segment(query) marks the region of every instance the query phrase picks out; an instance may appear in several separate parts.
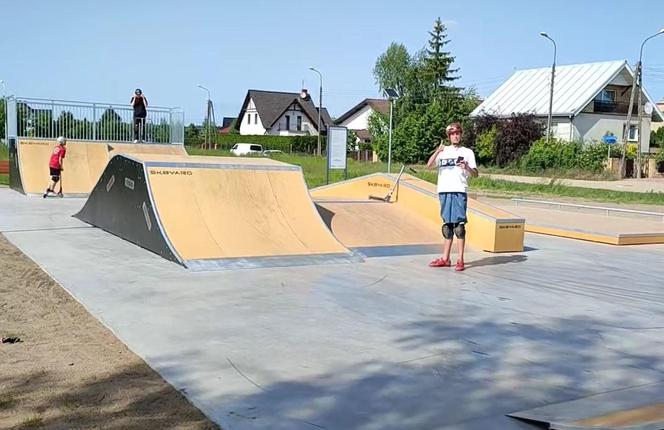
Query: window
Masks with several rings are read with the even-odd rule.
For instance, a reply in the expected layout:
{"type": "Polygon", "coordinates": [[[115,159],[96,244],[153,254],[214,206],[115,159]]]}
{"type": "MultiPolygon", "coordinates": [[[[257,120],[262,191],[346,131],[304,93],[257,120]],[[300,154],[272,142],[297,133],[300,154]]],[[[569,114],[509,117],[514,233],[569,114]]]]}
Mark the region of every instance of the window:
{"type": "Polygon", "coordinates": [[[251,123],[251,114],[247,114],[247,124],[250,125],[251,123]]]}
{"type": "Polygon", "coordinates": [[[603,89],[598,95],[596,99],[597,100],[603,102],[615,102],[616,100],[616,92],[615,90],[611,90],[603,89]]]}
{"type": "Polygon", "coordinates": [[[637,142],[638,140],[638,130],[637,125],[630,125],[628,136],[628,141],[633,142],[637,142]]]}
{"type": "Polygon", "coordinates": [[[302,116],[297,115],[297,122],[296,127],[297,125],[297,131],[301,131],[302,129],[302,116]]]}
{"type": "Polygon", "coordinates": [[[250,150],[253,151],[262,151],[262,146],[260,145],[250,145],[250,150]]]}
{"type": "Polygon", "coordinates": [[[286,115],[285,120],[286,118],[286,130],[290,130],[290,116],[286,115]]]}
{"type": "Polygon", "coordinates": [[[257,124],[258,122],[258,115],[256,112],[254,119],[254,124],[257,124]]]}

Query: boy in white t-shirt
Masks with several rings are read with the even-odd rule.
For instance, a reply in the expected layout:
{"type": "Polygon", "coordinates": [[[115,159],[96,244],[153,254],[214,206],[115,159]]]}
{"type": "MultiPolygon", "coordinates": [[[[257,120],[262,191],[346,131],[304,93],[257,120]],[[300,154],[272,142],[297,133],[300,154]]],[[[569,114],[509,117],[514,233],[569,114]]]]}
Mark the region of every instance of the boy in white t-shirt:
{"type": "Polygon", "coordinates": [[[459,123],[452,123],[445,129],[451,145],[445,146],[442,142],[427,162],[427,167],[432,168],[436,166],[438,170],[437,190],[441,206],[441,217],[443,221],[442,232],[444,239],[443,256],[432,261],[428,266],[433,267],[451,267],[450,258],[453,236],[457,236],[458,259],[455,266],[455,271],[464,271],[465,230],[467,203],[467,180],[469,176],[477,177],[478,173],[475,156],[472,150],[461,146],[462,128],[459,123]]]}

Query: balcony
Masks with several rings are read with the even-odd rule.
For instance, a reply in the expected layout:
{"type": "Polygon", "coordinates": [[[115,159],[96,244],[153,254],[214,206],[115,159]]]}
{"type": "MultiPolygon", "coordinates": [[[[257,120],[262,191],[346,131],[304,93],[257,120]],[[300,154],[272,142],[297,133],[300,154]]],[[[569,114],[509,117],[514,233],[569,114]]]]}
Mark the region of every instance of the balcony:
{"type": "MultiPolygon", "coordinates": [[[[594,100],[593,112],[598,113],[628,114],[629,102],[616,102],[601,100],[594,100]]],[[[633,106],[633,113],[636,114],[637,112],[637,106],[636,102],[633,106]]]]}

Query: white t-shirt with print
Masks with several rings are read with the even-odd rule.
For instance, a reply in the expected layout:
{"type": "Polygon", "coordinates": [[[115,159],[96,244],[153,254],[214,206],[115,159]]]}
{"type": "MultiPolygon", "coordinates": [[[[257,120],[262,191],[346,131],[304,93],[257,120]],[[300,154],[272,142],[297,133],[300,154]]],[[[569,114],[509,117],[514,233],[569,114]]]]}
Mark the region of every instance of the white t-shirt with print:
{"type": "Polygon", "coordinates": [[[445,148],[438,154],[435,160],[438,170],[437,193],[448,192],[461,192],[466,193],[468,188],[467,181],[469,172],[456,165],[458,157],[462,157],[467,162],[470,169],[474,169],[477,167],[474,153],[471,149],[464,147],[457,147],[451,145],[443,147],[445,148]]]}

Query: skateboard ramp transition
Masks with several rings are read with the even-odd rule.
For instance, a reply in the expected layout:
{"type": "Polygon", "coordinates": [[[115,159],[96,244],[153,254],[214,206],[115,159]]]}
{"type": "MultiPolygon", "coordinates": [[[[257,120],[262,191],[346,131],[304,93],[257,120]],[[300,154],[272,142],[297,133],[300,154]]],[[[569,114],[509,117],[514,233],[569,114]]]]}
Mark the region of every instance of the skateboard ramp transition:
{"type": "Polygon", "coordinates": [[[280,266],[361,261],[331,234],[318,214],[307,190],[300,167],[268,159],[211,157],[187,157],[147,154],[130,156],[121,154],[112,158],[81,211],[75,217],[194,270],[280,266]]]}
{"type": "MultiPolygon", "coordinates": [[[[438,252],[442,242],[441,231],[440,207],[435,185],[408,174],[403,174],[389,202],[370,200],[369,196],[383,197],[387,195],[396,182],[396,175],[377,173],[313,189],[311,193],[323,216],[335,235],[346,246],[373,254],[382,254],[386,247],[392,247],[399,254],[408,249],[429,253],[438,252]]],[[[524,227],[525,220],[508,212],[472,199],[468,199],[468,225],[466,238],[470,246],[489,252],[523,252],[524,227]]]]}
{"type": "MultiPolygon", "coordinates": [[[[119,153],[134,154],[156,154],[187,155],[184,146],[179,144],[134,144],[97,142],[68,140],[63,172],[61,177],[64,194],[70,197],[83,197],[88,195],[99,179],[110,158],[119,153]]],[[[34,195],[42,195],[49,182],[49,175],[48,162],[56,143],[55,139],[26,139],[22,138],[17,141],[14,155],[10,161],[13,165],[10,171],[10,184],[11,188],[25,194],[34,195]]]]}

